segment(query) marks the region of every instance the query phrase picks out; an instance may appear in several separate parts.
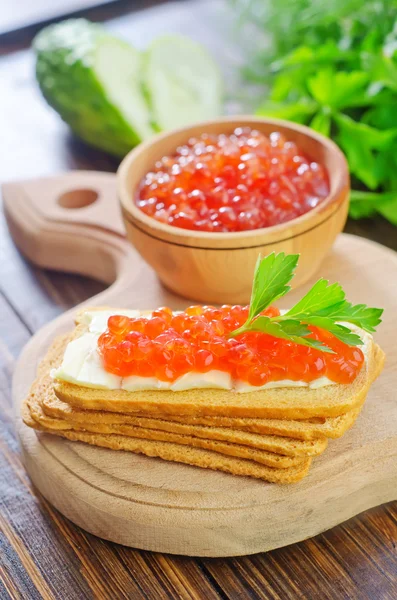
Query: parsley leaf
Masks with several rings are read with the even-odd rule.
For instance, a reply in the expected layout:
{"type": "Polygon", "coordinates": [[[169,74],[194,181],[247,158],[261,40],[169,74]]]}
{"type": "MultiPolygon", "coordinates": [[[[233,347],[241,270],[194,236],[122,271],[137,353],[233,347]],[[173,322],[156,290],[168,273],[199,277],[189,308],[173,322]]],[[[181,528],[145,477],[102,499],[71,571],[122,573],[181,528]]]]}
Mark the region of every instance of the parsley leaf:
{"type": "Polygon", "coordinates": [[[317,107],[316,103],[303,101],[289,104],[285,104],[269,101],[260,106],[256,114],[267,117],[284,119],[302,123],[316,111],[317,107]]]}
{"type": "Polygon", "coordinates": [[[328,307],[342,302],[345,298],[345,294],[340,284],[336,283],[329,285],[328,281],[324,279],[319,279],[314,285],[300,301],[283,316],[288,317],[292,317],[301,319],[307,315],[315,313],[328,307]]]}
{"type": "Polygon", "coordinates": [[[267,308],[271,304],[284,295],[290,290],[290,286],[286,285],[291,281],[300,255],[286,255],[283,253],[275,254],[274,252],[265,258],[258,257],[255,269],[254,279],[251,297],[248,321],[250,321],[257,315],[267,308]]]}
{"type": "Polygon", "coordinates": [[[387,218],[393,223],[397,225],[397,191],[380,193],[354,190],[351,193],[351,201],[349,214],[354,219],[372,216],[377,212],[384,215],[387,218]]]}
{"type": "Polygon", "coordinates": [[[311,128],[319,133],[328,137],[330,133],[331,125],[331,116],[320,110],[313,118],[310,123],[311,128]]]}
{"type": "Polygon", "coordinates": [[[371,308],[363,304],[353,305],[345,300],[344,302],[339,305],[332,305],[319,312],[319,316],[320,318],[325,316],[334,321],[342,321],[351,323],[371,333],[375,332],[377,325],[379,325],[381,321],[381,316],[383,312],[383,309],[377,308],[371,308]]]}
{"type": "Polygon", "coordinates": [[[311,325],[315,326],[330,332],[341,341],[346,344],[355,346],[362,344],[361,338],[356,334],[351,331],[348,327],[338,324],[332,319],[328,317],[323,317],[309,314],[304,318],[304,322],[311,325]]]}
{"type": "Polygon", "coordinates": [[[347,115],[337,114],[335,118],[338,125],[347,135],[356,137],[359,143],[365,143],[370,149],[383,150],[388,149],[397,137],[397,128],[395,127],[383,130],[377,129],[370,126],[363,122],[359,123],[355,121],[347,115]]]}
{"type": "Polygon", "coordinates": [[[394,201],[386,203],[379,208],[378,207],[378,212],[384,217],[390,221],[393,224],[397,226],[397,200],[395,199],[394,201]]]}
{"type": "Polygon", "coordinates": [[[361,338],[342,322],[350,323],[372,333],[381,321],[382,309],[369,307],[363,304],[353,305],[345,299],[345,293],[339,283],[329,284],[327,279],[320,279],[313,286],[288,312],[272,318],[261,314],[270,304],[290,291],[289,283],[294,275],[299,255],[272,254],[263,259],[259,256],[256,265],[248,318],[245,324],[230,333],[230,338],[252,331],[258,331],[302,345],[311,347],[326,352],[333,352],[329,347],[312,337],[311,325],[327,331],[347,345],[356,346],[362,344],[361,338]]]}
{"type": "MultiPolygon", "coordinates": [[[[309,79],[307,83],[310,92],[315,100],[321,105],[339,109],[358,105],[365,100],[365,91],[369,81],[368,75],[364,71],[336,72],[333,68],[329,67],[320,70],[311,77],[309,79]]],[[[366,99],[365,104],[368,102],[366,99]]]]}

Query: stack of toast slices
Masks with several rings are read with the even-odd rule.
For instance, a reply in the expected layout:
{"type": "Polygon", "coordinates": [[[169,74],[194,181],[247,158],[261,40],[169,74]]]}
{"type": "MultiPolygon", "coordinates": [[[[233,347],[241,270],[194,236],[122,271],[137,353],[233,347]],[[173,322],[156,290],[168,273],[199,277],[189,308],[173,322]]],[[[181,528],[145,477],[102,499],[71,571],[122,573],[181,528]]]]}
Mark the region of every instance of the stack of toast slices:
{"type": "Polygon", "coordinates": [[[302,388],[280,388],[261,390],[243,394],[217,389],[195,389],[182,392],[164,391],[150,391],[128,392],[124,390],[95,389],[53,379],[50,372],[60,365],[68,342],[88,331],[78,315],[73,333],[56,338],[38,369],[37,377],[22,407],[23,420],[29,426],[39,431],[51,433],[68,439],[115,450],[123,450],[186,464],[264,480],[268,482],[287,483],[297,482],[307,475],[313,458],[325,452],[329,440],[341,437],[355,422],[365,401],[369,388],[383,368],[384,352],[372,341],[368,359],[353,384],[327,386],[318,389],[302,388]]]}

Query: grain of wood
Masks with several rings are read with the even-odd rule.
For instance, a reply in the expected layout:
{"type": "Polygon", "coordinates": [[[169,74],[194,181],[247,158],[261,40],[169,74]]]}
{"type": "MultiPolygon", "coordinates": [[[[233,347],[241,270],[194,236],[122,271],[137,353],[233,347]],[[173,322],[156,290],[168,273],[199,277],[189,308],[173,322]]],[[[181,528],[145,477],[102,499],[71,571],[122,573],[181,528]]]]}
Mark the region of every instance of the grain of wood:
{"type": "Polygon", "coordinates": [[[3,212],[0,211],[1,274],[0,281],[0,290],[21,320],[31,332],[36,330],[46,322],[60,314],[61,310],[56,304],[52,302],[37,282],[35,274],[37,270],[28,264],[18,251],[12,241],[8,232],[3,212]]]}
{"type": "Polygon", "coordinates": [[[10,429],[1,426],[1,438],[6,441],[9,448],[8,455],[0,454],[0,487],[2,491],[0,502],[0,511],[3,519],[7,525],[7,536],[4,527],[0,528],[3,540],[3,556],[8,557],[3,568],[7,570],[8,576],[11,580],[17,582],[17,586],[25,598],[41,598],[41,593],[36,589],[46,587],[52,590],[46,597],[55,597],[57,590],[68,589],[76,598],[80,595],[88,597],[88,588],[79,574],[78,564],[73,559],[64,542],[58,539],[52,521],[37,496],[32,494],[16,472],[23,468],[19,464],[18,447],[10,429]],[[65,560],[69,565],[71,572],[64,571],[65,560]],[[29,561],[34,563],[36,572],[31,568],[29,561]],[[56,578],[50,576],[55,570],[56,578]],[[19,543],[16,549],[15,538],[19,543]]]}
{"type": "Polygon", "coordinates": [[[6,299],[4,295],[0,291],[0,329],[1,333],[0,344],[1,346],[0,351],[3,355],[6,362],[10,362],[11,358],[17,356],[22,348],[28,341],[31,335],[29,330],[25,327],[18,327],[20,321],[11,306],[6,299]]]}
{"type": "Polygon", "coordinates": [[[11,399],[11,379],[14,363],[13,357],[11,353],[4,342],[0,340],[0,409],[4,419],[7,419],[11,422],[14,418],[11,399]]]}
{"type": "Polygon", "coordinates": [[[122,546],[117,546],[117,552],[122,562],[133,575],[136,571],[138,566],[147,577],[140,579],[141,588],[148,598],[169,598],[178,597],[194,600],[199,600],[203,598],[210,600],[217,600],[221,597],[208,580],[197,562],[193,559],[182,557],[172,557],[165,555],[128,549],[122,546]]]}
{"type": "MultiPolygon", "coordinates": [[[[15,581],[10,577],[9,572],[5,567],[7,557],[3,553],[3,564],[0,564],[0,598],[11,598],[17,600],[23,600],[22,591],[15,586],[15,581]]],[[[33,600],[34,596],[30,595],[31,599],[33,600]]]]}
{"type": "Polygon", "coordinates": [[[51,598],[51,594],[47,585],[33,560],[22,541],[13,529],[9,525],[5,519],[0,514],[0,529],[17,555],[30,578],[33,581],[36,588],[43,600],[47,600],[51,598]]]}

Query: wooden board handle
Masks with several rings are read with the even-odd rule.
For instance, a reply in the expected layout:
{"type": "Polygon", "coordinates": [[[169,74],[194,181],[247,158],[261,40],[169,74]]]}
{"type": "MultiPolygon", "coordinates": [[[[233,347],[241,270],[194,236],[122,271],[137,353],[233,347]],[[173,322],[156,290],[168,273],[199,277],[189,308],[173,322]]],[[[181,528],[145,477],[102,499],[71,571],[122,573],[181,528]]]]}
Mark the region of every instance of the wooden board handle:
{"type": "Polygon", "coordinates": [[[115,175],[91,171],[76,171],[49,178],[3,184],[4,207],[9,228],[16,244],[26,257],[40,267],[76,273],[96,278],[109,284],[120,278],[128,256],[133,250],[126,241],[123,223],[116,194],[115,175]]]}

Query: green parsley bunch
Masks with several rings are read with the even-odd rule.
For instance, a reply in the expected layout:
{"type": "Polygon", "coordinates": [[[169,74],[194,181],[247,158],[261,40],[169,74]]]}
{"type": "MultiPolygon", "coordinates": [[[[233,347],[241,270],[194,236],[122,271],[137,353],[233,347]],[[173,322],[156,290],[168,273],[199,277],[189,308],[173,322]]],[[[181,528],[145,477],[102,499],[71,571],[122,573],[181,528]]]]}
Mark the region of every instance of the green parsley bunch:
{"type": "Polygon", "coordinates": [[[250,21],[267,37],[244,71],[247,78],[263,87],[266,97],[257,110],[258,115],[286,119],[309,125],[315,130],[334,139],[347,156],[352,178],[350,216],[356,219],[380,214],[397,226],[397,0],[276,0],[231,0],[244,22],[250,21]]]}

